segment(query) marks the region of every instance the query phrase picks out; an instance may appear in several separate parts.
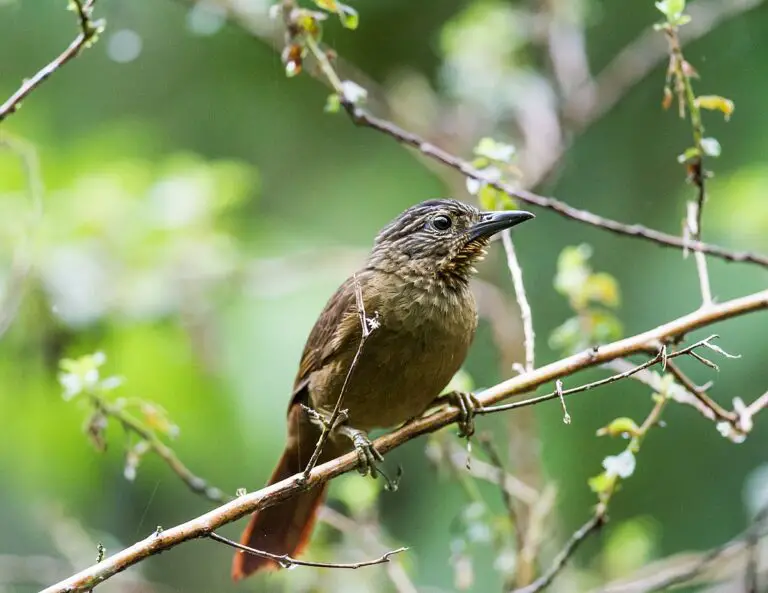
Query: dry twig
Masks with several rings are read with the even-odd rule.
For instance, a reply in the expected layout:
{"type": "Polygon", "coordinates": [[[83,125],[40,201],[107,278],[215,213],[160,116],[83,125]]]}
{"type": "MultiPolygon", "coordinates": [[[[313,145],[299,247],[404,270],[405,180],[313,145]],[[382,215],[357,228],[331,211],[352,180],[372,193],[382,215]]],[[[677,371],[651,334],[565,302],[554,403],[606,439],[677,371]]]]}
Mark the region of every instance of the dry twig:
{"type": "Polygon", "coordinates": [[[535,581],[529,585],[515,590],[511,593],[537,593],[548,587],[557,575],[565,566],[567,562],[583,542],[592,534],[598,531],[604,523],[605,518],[603,513],[597,511],[585,524],[572,534],[563,550],[557,556],[548,570],[540,577],[535,581]]]}
{"type": "MultiPolygon", "coordinates": [[[[362,540],[365,544],[378,548],[382,547],[380,542],[384,537],[379,528],[375,524],[360,526],[359,522],[338,512],[327,506],[323,506],[320,510],[319,518],[331,527],[342,533],[362,540]]],[[[402,562],[390,560],[384,567],[395,590],[399,593],[419,593],[404,568],[402,562]]]]}
{"type": "Polygon", "coordinates": [[[707,345],[716,336],[714,335],[673,353],[667,353],[664,348],[660,349],[657,355],[644,363],[612,376],[573,388],[565,390],[562,389],[562,384],[560,380],[556,379],[556,389],[551,393],[507,404],[478,408],[475,413],[480,414],[488,414],[515,409],[537,404],[546,401],[558,398],[561,402],[564,413],[564,420],[565,424],[570,424],[570,417],[565,407],[564,396],[570,395],[603,386],[631,376],[649,367],[676,357],[695,354],[694,350],[707,345]]]}
{"type": "Polygon", "coordinates": [[[113,404],[101,397],[90,395],[95,407],[107,417],[112,417],[119,421],[126,432],[133,432],[145,442],[151,450],[159,456],[168,466],[187,486],[193,492],[203,496],[212,502],[223,503],[230,501],[232,497],[226,494],[219,489],[210,485],[207,481],[193,473],[178,457],[172,448],[165,444],[159,436],[121,406],[113,404]]]}
{"type": "Polygon", "coordinates": [[[293,566],[298,566],[355,570],[361,568],[390,562],[390,557],[394,555],[409,550],[405,546],[387,552],[378,558],[371,560],[354,563],[331,563],[308,561],[301,560],[293,558],[286,554],[282,555],[274,554],[249,547],[212,532],[208,534],[208,538],[239,550],[243,553],[246,553],[273,560],[285,568],[293,566]]]}
{"type": "Polygon", "coordinates": [[[505,251],[508,267],[511,275],[522,322],[524,339],[525,359],[524,372],[532,371],[534,367],[535,345],[535,336],[532,319],[532,311],[526,293],[523,280],[522,270],[512,240],[511,233],[508,229],[502,232],[502,240],[505,251]]]}
{"type": "Polygon", "coordinates": [[[321,435],[311,456],[302,474],[307,478],[316,465],[326,443],[342,414],[342,403],[349,380],[356,367],[366,341],[372,332],[377,327],[378,321],[368,318],[365,310],[361,287],[355,274],[353,278],[356,305],[361,327],[361,335],[356,352],[348,369],[333,411],[328,421],[324,420],[321,435]]]}

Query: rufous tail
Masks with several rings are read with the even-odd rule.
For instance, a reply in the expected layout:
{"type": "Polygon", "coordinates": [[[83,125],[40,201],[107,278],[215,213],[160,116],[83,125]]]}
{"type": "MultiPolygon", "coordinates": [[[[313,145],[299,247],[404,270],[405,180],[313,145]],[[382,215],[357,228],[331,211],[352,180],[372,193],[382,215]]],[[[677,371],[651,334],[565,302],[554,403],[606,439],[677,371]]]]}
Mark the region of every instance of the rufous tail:
{"type": "MultiPolygon", "coordinates": [[[[324,498],[328,486],[322,485],[254,513],[240,540],[243,545],[278,555],[286,554],[294,558],[300,555],[309,541],[319,508],[324,498]]],[[[273,484],[303,471],[315,448],[320,431],[306,421],[304,413],[299,405],[294,405],[289,413],[288,443],[268,484],[273,484]]],[[[244,552],[237,552],[233,560],[232,579],[238,581],[258,571],[276,570],[281,567],[276,561],[244,552]]],[[[319,462],[335,457],[333,443],[329,440],[324,448],[319,462]]]]}

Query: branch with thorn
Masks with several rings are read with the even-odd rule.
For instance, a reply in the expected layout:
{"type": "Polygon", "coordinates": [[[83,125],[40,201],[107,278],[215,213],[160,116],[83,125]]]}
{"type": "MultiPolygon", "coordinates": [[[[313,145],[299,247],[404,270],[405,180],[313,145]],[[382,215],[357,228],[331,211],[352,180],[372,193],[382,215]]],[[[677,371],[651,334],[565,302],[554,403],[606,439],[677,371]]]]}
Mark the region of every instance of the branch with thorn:
{"type": "Polygon", "coordinates": [[[564,397],[610,384],[633,375],[656,364],[666,365],[670,359],[685,355],[690,355],[709,367],[715,364],[695,352],[696,349],[704,347],[715,350],[731,358],[736,358],[710,342],[718,335],[712,335],[707,338],[680,350],[668,354],[666,346],[661,346],[654,357],[643,363],[606,378],[598,380],[576,387],[564,390],[561,379],[555,380],[556,388],[553,392],[512,403],[478,408],[475,413],[481,415],[516,409],[533,405],[556,398],[560,400],[563,411],[563,420],[565,424],[570,424],[571,418],[567,410],[564,397]]]}
{"type": "MultiPolygon", "coordinates": [[[[46,588],[42,593],[75,593],[85,591],[149,557],[194,539],[207,537],[217,528],[318,485],[357,467],[359,460],[356,453],[352,452],[315,467],[306,478],[299,474],[238,498],[203,515],[177,526],[152,535],[65,580],[46,588]]],[[[693,331],[717,322],[768,309],[768,289],[698,310],[637,335],[576,354],[506,380],[475,395],[479,403],[487,408],[514,395],[531,391],[542,385],[585,369],[634,354],[644,353],[655,345],[672,342],[693,331]]],[[[381,437],[374,442],[376,449],[383,454],[421,435],[433,432],[458,421],[461,416],[459,408],[445,406],[394,431],[381,437]]]]}

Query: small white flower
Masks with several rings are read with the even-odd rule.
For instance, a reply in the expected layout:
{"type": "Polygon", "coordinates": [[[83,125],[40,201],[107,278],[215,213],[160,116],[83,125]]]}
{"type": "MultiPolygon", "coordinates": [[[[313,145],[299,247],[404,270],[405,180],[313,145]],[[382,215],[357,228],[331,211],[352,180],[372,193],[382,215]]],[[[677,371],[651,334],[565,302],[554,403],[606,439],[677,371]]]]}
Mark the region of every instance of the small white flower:
{"type": "Polygon", "coordinates": [[[743,443],[747,438],[745,434],[734,429],[732,425],[728,422],[724,421],[717,423],[716,427],[722,436],[728,439],[737,444],[743,443]]]}
{"type": "Polygon", "coordinates": [[[350,80],[346,80],[341,83],[342,94],[345,100],[353,104],[357,104],[366,100],[368,92],[365,88],[350,80]]]}
{"type": "Polygon", "coordinates": [[[636,461],[635,457],[631,451],[627,450],[615,456],[607,456],[603,461],[603,466],[608,476],[612,477],[629,478],[633,473],[636,466],[636,461]]]}
{"type": "Polygon", "coordinates": [[[94,368],[86,371],[82,377],[83,387],[90,388],[94,387],[98,383],[99,379],[99,374],[98,370],[94,368]]]}
{"type": "Polygon", "coordinates": [[[124,382],[124,378],[117,376],[112,376],[107,378],[102,381],[101,386],[103,390],[112,390],[117,388],[121,386],[124,382]]]}
{"type": "Polygon", "coordinates": [[[79,376],[73,373],[60,373],[58,378],[60,383],[64,390],[62,396],[66,402],[67,401],[71,400],[81,392],[83,388],[82,382],[79,376]]]}
{"type": "Polygon", "coordinates": [[[93,362],[93,364],[97,367],[102,366],[106,361],[106,355],[101,351],[97,351],[99,352],[94,353],[92,358],[93,362]]]}

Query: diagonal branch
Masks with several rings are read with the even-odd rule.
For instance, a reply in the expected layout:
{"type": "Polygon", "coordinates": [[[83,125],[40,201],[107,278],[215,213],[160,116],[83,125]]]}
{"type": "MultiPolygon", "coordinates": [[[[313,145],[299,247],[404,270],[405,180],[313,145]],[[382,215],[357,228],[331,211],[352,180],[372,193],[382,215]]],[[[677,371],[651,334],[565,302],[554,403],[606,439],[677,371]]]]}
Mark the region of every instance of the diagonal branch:
{"type": "Polygon", "coordinates": [[[727,261],[752,263],[768,268],[768,256],[757,253],[742,251],[735,251],[716,245],[695,241],[687,241],[685,238],[669,234],[637,224],[626,224],[574,207],[552,197],[543,196],[511,185],[502,181],[495,181],[485,178],[485,174],[466,161],[426,141],[416,134],[407,131],[390,122],[371,115],[358,106],[342,98],[342,104],[355,125],[371,128],[391,137],[402,144],[413,147],[423,155],[438,161],[471,178],[479,180],[525,203],[550,210],[568,219],[588,224],[619,235],[640,238],[665,247],[670,247],[704,253],[727,261]]]}
{"type": "MultiPolygon", "coordinates": [[[[196,518],[165,531],[159,530],[148,537],[65,580],[46,588],[42,593],[73,593],[86,591],[138,562],[188,541],[208,536],[216,529],[254,512],[287,499],[305,489],[314,487],[355,468],[358,463],[357,453],[351,452],[314,468],[307,479],[299,474],[246,495],[196,518]]],[[[768,308],[768,289],[685,315],[643,333],[568,357],[504,381],[477,394],[478,402],[484,406],[490,406],[513,395],[530,391],[544,384],[584,369],[647,350],[714,323],[768,308]]],[[[376,440],[374,444],[378,452],[385,453],[421,435],[432,432],[457,421],[460,416],[459,408],[445,407],[427,416],[416,419],[397,430],[376,440]]]]}
{"type": "Polygon", "coordinates": [[[545,573],[530,585],[516,589],[511,593],[537,593],[547,588],[580,546],[590,535],[596,532],[601,528],[605,521],[605,512],[598,510],[585,524],[572,534],[563,550],[560,552],[546,573],[545,573]]]}
{"type": "Polygon", "coordinates": [[[79,55],[83,49],[89,47],[96,39],[103,29],[104,25],[103,21],[92,21],[92,11],[95,0],[72,0],[70,5],[77,14],[81,32],[63,52],[29,79],[25,80],[19,88],[0,108],[0,122],[20,108],[23,100],[54,73],[68,62],[79,55]]]}
{"type": "Polygon", "coordinates": [[[588,224],[620,235],[639,238],[664,246],[704,253],[729,261],[746,262],[768,267],[768,256],[749,252],[736,252],[723,247],[668,234],[636,224],[629,225],[597,215],[591,212],[573,207],[559,200],[516,187],[501,180],[493,180],[466,161],[428,142],[418,135],[408,131],[387,120],[371,115],[346,95],[343,83],[331,64],[327,54],[310,35],[303,38],[309,51],[314,57],[352,122],[356,125],[378,131],[407,146],[414,148],[423,155],[450,167],[468,177],[480,181],[525,203],[550,210],[566,218],[588,224]]]}
{"type": "MultiPolygon", "coordinates": [[[[706,345],[715,337],[714,335],[675,352],[667,354],[665,346],[651,359],[639,365],[614,375],[579,386],[565,390],[562,389],[562,382],[558,379],[556,383],[556,388],[553,392],[512,403],[480,408],[475,411],[476,414],[487,414],[501,412],[534,405],[554,399],[560,399],[564,414],[564,422],[570,425],[570,417],[565,406],[564,397],[610,384],[634,375],[658,363],[667,364],[669,359],[689,354],[695,356],[695,349],[706,345]]],[[[735,422],[735,416],[727,418],[735,422]]]]}
{"type": "Polygon", "coordinates": [[[204,497],[212,502],[223,503],[233,499],[231,497],[192,472],[179,458],[174,450],[163,442],[159,436],[136,417],[128,412],[121,406],[113,404],[102,397],[90,395],[95,407],[107,417],[112,417],[119,421],[127,433],[133,432],[146,442],[149,449],[159,456],[168,466],[184,483],[191,491],[204,497]]]}

